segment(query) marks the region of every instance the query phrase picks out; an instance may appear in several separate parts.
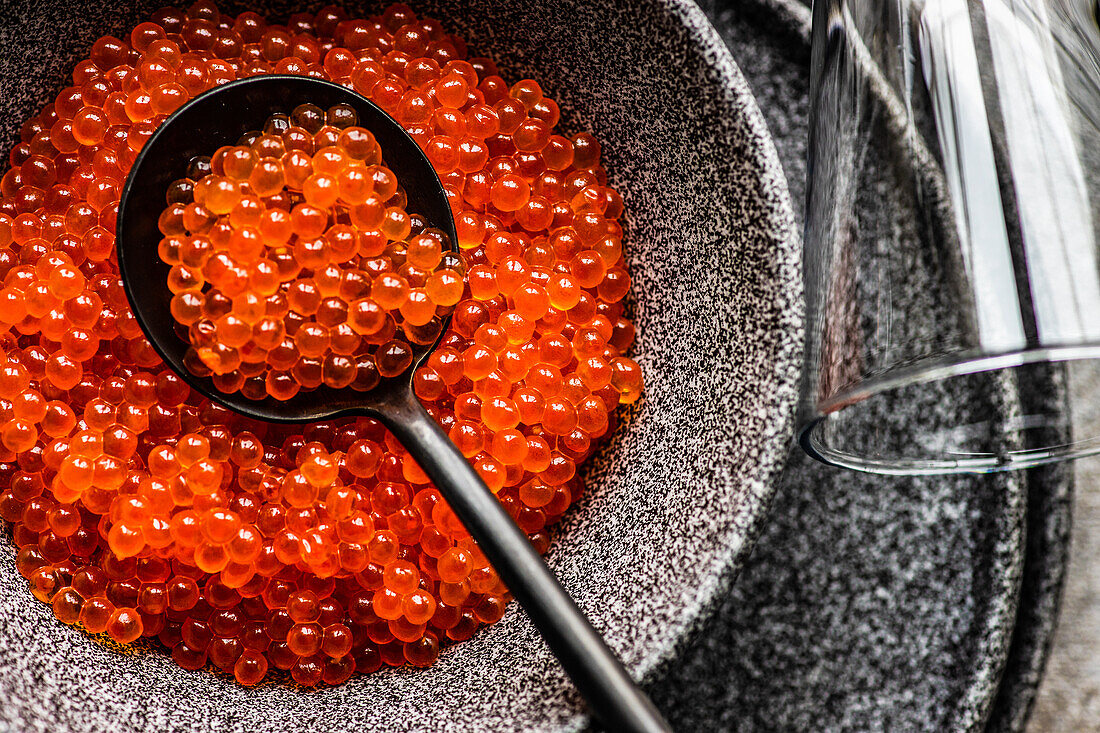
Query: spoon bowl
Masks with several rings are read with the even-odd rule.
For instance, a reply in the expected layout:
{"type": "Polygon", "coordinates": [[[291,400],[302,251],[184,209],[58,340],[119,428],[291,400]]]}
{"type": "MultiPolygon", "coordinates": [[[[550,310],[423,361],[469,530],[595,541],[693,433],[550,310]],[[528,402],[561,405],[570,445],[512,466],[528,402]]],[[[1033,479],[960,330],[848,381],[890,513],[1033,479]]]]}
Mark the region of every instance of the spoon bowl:
{"type": "Polygon", "coordinates": [[[263,75],[223,84],[191,100],[166,119],[147,142],[134,163],[121,195],[118,218],[117,251],[120,274],[133,311],[148,340],[167,365],[203,395],[251,418],[273,422],[303,423],[356,414],[378,415],[384,402],[396,391],[407,390],[412,373],[434,348],[446,329],[446,321],[434,344],[414,346],[413,364],[402,376],[387,378],[368,393],[322,386],[282,401],[269,397],[255,401],[238,392],[225,393],[217,389],[210,377],[194,375],[183,363],[189,344],[177,334],[169,307],[172,294],[166,286],[170,266],[157,256],[157,246],[162,237],[158,227],[158,213],[164,209],[166,192],[173,182],[186,176],[187,161],[196,156],[209,155],[222,145],[232,145],[274,113],[288,113],[303,102],[326,108],[339,103],[351,105],[359,115],[359,124],[372,132],[406,191],[409,212],[418,214],[429,226],[442,231],[453,251],[458,249],[452,212],[440,181],[423,151],[396,121],[368,99],[341,85],[305,76],[263,75]]]}

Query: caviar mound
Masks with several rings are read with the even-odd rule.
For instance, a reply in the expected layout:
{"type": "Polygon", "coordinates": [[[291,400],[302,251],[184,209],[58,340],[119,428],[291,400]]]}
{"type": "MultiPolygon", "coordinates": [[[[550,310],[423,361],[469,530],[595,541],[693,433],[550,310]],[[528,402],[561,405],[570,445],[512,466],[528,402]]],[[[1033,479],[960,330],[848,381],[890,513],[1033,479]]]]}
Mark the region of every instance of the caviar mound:
{"type": "MultiPolygon", "coordinates": [[[[635,334],[622,302],[631,285],[622,254],[622,199],[608,186],[599,144],[591,134],[557,135],[558,108],[531,79],[507,86],[491,59],[469,58],[463,41],[399,4],[371,19],[352,19],[332,7],[273,26],[252,12],[230,17],[202,0],[185,11],[161,10],[123,40],[104,36],[73,70],[72,84],[23,127],[0,187],[0,516],[12,525],[19,571],[60,620],[123,642],[156,638],[186,670],[213,666],[250,686],[283,669],[300,685],[335,684],[385,665],[429,665],[445,643],[463,640],[504,614],[508,592],[423,471],[379,423],[363,417],[292,426],[249,421],[198,395],[160,361],[129,310],[113,252],[119,190],[139,151],[165,117],[197,93],[236,78],[265,73],[317,75],[353,87],[395,117],[426,152],[442,180],[455,215],[463,286],[440,346],[413,375],[415,392],[541,552],[549,546],[548,529],[584,491],[576,469],[616,425],[615,406],[639,399],[643,375],[626,353],[635,334]]],[[[425,287],[410,238],[388,255],[411,289],[425,287]]],[[[196,160],[189,179],[173,189],[185,211],[203,177],[227,172],[216,173],[213,161],[196,160]]]]}
{"type": "Polygon", "coordinates": [[[384,165],[379,144],[368,130],[358,126],[356,111],[343,103],[326,110],[304,103],[288,114],[273,114],[259,131],[248,133],[234,146],[221,147],[211,158],[194,159],[188,167],[193,176],[173,182],[167,193],[167,206],[159,216],[159,257],[171,267],[168,274],[172,316],[190,345],[183,363],[196,376],[210,376],[217,389],[255,399],[270,397],[284,401],[323,385],[369,392],[384,378],[402,375],[411,365],[417,348],[436,343],[444,322],[463,295],[464,266],[444,234],[407,213],[407,196],[394,172],[384,165]]]}

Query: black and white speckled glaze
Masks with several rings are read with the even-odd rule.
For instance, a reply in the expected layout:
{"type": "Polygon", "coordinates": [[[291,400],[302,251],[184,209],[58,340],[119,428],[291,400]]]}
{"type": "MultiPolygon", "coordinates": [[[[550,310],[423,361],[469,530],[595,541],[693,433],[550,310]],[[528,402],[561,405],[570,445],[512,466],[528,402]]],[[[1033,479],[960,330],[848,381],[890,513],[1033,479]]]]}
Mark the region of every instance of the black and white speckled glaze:
{"type": "Polygon", "coordinates": [[[1027,474],[1028,492],[1027,548],[1016,622],[1005,668],[986,727],[987,733],[1018,733],[1025,729],[1050,650],[1057,622],[1069,557],[1070,531],[1074,486],[1072,464],[1056,464],[1030,470],[1027,474]]]}
{"type": "MultiPolygon", "coordinates": [[[[764,122],[728,51],[697,7],[683,0],[514,2],[414,2],[416,10],[442,18],[477,50],[494,54],[507,76],[535,75],[563,107],[566,129],[591,128],[604,143],[604,158],[627,205],[629,254],[639,339],[636,353],[647,375],[647,395],[588,471],[591,490],[562,525],[549,559],[565,584],[632,671],[642,676],[670,657],[749,553],[787,455],[802,339],[798,240],[784,177],[764,122]]],[[[47,607],[32,600],[15,570],[8,537],[0,543],[0,729],[54,731],[437,731],[572,730],[585,725],[580,703],[525,616],[513,607],[502,623],[445,652],[436,667],[425,671],[397,670],[359,678],[339,688],[307,691],[271,683],[249,691],[210,673],[184,673],[159,651],[125,656],[52,619],[47,607]]],[[[12,142],[19,122],[63,86],[66,71],[100,33],[124,33],[158,2],[28,2],[6,3],[0,25],[0,141],[12,142]]],[[[277,0],[261,4],[277,15],[302,5],[277,0]]]]}
{"type": "MultiPolygon", "coordinates": [[[[781,480],[771,520],[731,593],[722,598],[698,635],[649,686],[678,730],[828,730],[978,730],[1021,731],[1036,689],[1056,615],[1066,557],[1072,471],[1054,466],[1008,477],[903,480],[843,473],[794,455],[781,480]],[[1027,549],[1023,547],[1025,501],[1027,549]]],[[[808,11],[794,0],[704,1],[744,72],[772,131],[798,211],[805,182],[808,11]]],[[[871,209],[905,227],[896,202],[884,197],[871,209]]],[[[904,430],[905,411],[882,425],[904,430]]],[[[939,407],[950,420],[951,403],[939,407]]]]}
{"type": "MultiPolygon", "coordinates": [[[[787,465],[771,522],[748,565],[701,638],[698,656],[678,666],[655,691],[659,704],[671,705],[681,726],[718,730],[735,725],[743,730],[981,730],[1008,652],[1023,559],[1025,486],[1019,475],[891,479],[835,470],[798,456],[787,465]],[[697,717],[701,705],[685,693],[699,683],[723,704],[697,717]],[[702,681],[699,669],[715,665],[719,657],[732,659],[721,674],[702,681]],[[678,706],[679,699],[691,700],[689,710],[678,706]]],[[[865,196],[857,214],[857,229],[901,253],[916,250],[913,217],[903,194],[896,189],[889,159],[866,166],[877,174],[866,181],[865,196]]],[[[773,129],[805,126],[804,112],[765,102],[793,97],[804,103],[805,78],[787,66],[759,75],[746,71],[773,129]]],[[[861,429],[902,435],[917,409],[947,422],[960,419],[957,397],[928,389],[912,405],[875,415],[861,429]]],[[[752,13],[728,7],[717,19],[745,70],[775,62],[775,41],[762,44],[752,30],[752,13]]],[[[802,161],[805,133],[789,138],[776,134],[782,159],[802,161]]],[[[915,327],[934,328],[934,313],[914,307],[914,319],[928,318],[915,327]]],[[[789,177],[797,202],[805,177],[796,169],[789,177]]],[[[919,290],[921,273],[915,267],[912,287],[919,290]]],[[[990,403],[993,412],[1009,407],[990,403]]]]}

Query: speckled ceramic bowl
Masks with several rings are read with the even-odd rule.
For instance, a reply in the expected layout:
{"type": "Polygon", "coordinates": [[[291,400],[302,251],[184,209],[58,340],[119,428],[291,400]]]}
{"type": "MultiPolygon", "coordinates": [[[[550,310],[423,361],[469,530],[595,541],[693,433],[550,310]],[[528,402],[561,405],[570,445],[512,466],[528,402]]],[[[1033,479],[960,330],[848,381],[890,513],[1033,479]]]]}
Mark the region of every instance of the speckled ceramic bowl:
{"type": "MultiPolygon", "coordinates": [[[[558,530],[549,562],[634,674],[645,677],[670,655],[740,566],[757,534],[789,446],[802,339],[799,249],[786,184],[763,120],[731,56],[698,9],[689,0],[534,0],[415,3],[415,10],[441,19],[477,50],[497,57],[506,76],[533,75],[562,104],[565,130],[592,129],[603,142],[607,166],[626,203],[627,241],[639,338],[635,353],[646,373],[648,392],[610,443],[587,468],[590,490],[558,530]]],[[[305,691],[275,684],[245,690],[214,674],[185,672],[158,650],[124,654],[54,620],[46,606],[33,600],[14,568],[10,534],[0,541],[0,730],[85,731],[451,731],[575,730],[586,722],[580,701],[523,613],[513,606],[501,623],[444,652],[436,666],[427,670],[395,670],[357,678],[338,688],[305,691]]],[[[123,34],[158,4],[153,0],[16,1],[0,18],[0,140],[12,144],[20,122],[61,88],[72,64],[103,33],[123,34]]],[[[266,9],[274,16],[299,7],[277,0],[266,9]]]]}

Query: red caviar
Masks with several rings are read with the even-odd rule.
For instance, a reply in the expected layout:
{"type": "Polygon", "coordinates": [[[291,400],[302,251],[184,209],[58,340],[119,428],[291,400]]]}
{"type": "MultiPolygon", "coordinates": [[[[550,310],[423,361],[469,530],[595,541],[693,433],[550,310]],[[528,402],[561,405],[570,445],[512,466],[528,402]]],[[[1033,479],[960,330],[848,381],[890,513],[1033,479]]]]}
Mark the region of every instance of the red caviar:
{"type": "MultiPolygon", "coordinates": [[[[357,143],[340,137],[355,121],[346,111],[299,110],[285,129],[264,129],[255,157],[233,148],[216,161],[196,160],[168,197],[185,231],[211,230],[210,247],[190,237],[164,249],[184,263],[168,283],[180,293],[202,293],[196,282],[218,279],[220,295],[178,300],[188,319],[197,308],[229,349],[252,343],[267,351],[264,362],[240,362],[246,381],[266,367],[292,375],[277,390],[325,380],[324,364],[301,365],[302,354],[334,354],[341,324],[369,332],[379,317],[372,308],[352,309],[360,288],[383,309],[401,308],[422,287],[434,304],[453,302],[452,326],[414,381],[416,392],[541,552],[549,546],[548,529],[584,489],[577,468],[616,425],[615,406],[639,399],[643,381],[637,364],[625,356],[635,335],[622,303],[630,284],[622,256],[621,199],[607,184],[598,141],[586,132],[567,138],[554,132],[560,111],[531,79],[507,86],[490,59],[468,57],[465,42],[399,4],[372,19],[356,20],[331,7],[272,26],[252,12],[229,17],[202,0],[185,11],[161,10],[124,40],[104,36],[73,72],[72,85],[24,125],[0,184],[0,517],[12,524],[19,571],[60,620],[123,642],[156,638],[186,670],[212,665],[249,686],[282,669],[301,685],[335,684],[385,665],[431,665],[443,644],[466,639],[502,616],[508,591],[420,468],[376,420],[348,419],[296,427],[253,422],[201,398],[160,362],[129,311],[113,256],[119,188],[139,151],[164,117],[193,95],[236,78],[268,72],[319,75],[359,90],[401,121],[437,166],[455,212],[462,261],[431,270],[435,245],[414,238],[412,217],[386,214],[367,253],[389,250],[391,270],[360,259],[363,282],[313,269],[313,289],[283,278],[304,259],[329,254],[309,246],[242,270],[271,241],[321,238],[333,224],[310,211],[258,203],[289,184],[320,209],[339,201],[341,187],[400,201],[394,180],[341,180],[337,151],[357,143]],[[293,351],[266,317],[288,319],[301,317],[293,351]],[[234,253],[222,272],[210,265],[222,250],[234,253]]],[[[401,354],[379,349],[373,358],[398,363],[401,354]]],[[[328,250],[351,251],[342,234],[328,250]]]]}
{"type": "Polygon", "coordinates": [[[159,217],[161,260],[170,265],[171,313],[190,341],[185,363],[194,374],[211,377],[217,388],[255,399],[269,397],[284,401],[322,385],[368,392],[383,378],[398,376],[410,367],[416,347],[431,344],[441,335],[443,321],[463,296],[464,264],[441,231],[429,228],[405,209],[406,195],[393,172],[382,163],[382,152],[370,131],[356,125],[357,112],[343,104],[326,111],[307,103],[287,114],[272,115],[259,131],[246,134],[238,145],[222,147],[209,159],[194,160],[193,167],[210,175],[174,182],[168,193],[168,206],[159,217]],[[302,175],[286,175],[290,168],[299,168],[302,175]]]}

